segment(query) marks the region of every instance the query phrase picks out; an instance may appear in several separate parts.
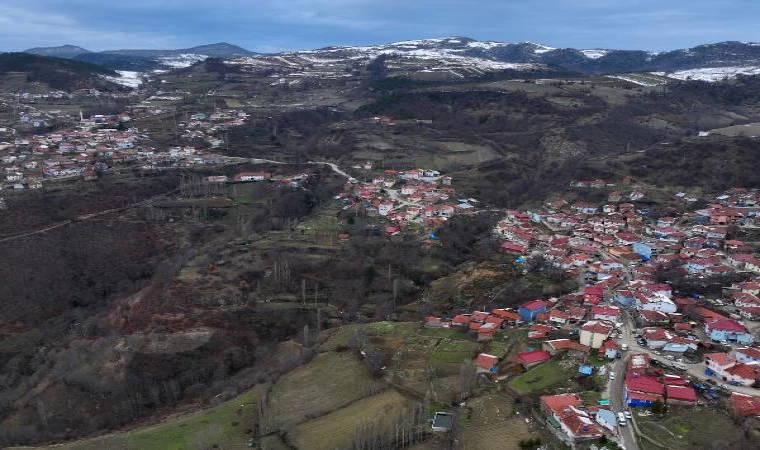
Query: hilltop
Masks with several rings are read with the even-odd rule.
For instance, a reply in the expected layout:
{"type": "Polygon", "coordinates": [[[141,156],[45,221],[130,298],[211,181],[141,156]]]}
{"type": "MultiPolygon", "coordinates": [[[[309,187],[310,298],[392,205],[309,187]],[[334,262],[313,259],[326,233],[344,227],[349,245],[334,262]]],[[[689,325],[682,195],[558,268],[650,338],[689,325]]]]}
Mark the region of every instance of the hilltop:
{"type": "Polygon", "coordinates": [[[68,91],[85,88],[96,88],[106,90],[117,90],[122,88],[103,77],[120,77],[118,73],[102,66],[85,62],[59,58],[34,55],[26,53],[1,53],[0,58],[0,76],[7,78],[23,72],[27,76],[23,81],[30,83],[42,83],[53,89],[67,90],[68,91]]]}

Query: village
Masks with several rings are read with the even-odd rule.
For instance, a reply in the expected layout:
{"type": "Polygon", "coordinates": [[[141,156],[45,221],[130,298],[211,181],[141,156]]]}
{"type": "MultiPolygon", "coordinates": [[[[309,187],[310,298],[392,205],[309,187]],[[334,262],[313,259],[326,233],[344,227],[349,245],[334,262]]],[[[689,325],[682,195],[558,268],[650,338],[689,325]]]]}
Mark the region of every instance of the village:
{"type": "MultiPolygon", "coordinates": [[[[99,174],[121,166],[131,165],[147,171],[171,168],[186,168],[225,163],[225,158],[212,150],[225,142],[219,137],[227,128],[244,125],[247,114],[236,110],[219,110],[209,114],[196,112],[188,123],[180,123],[179,127],[187,130],[188,137],[206,140],[207,146],[201,149],[189,146],[158,148],[149,135],[130,125],[136,118],[163,113],[161,109],[142,107],[134,107],[120,114],[81,116],[77,126],[43,134],[22,134],[11,128],[0,129],[0,134],[6,141],[0,143],[0,167],[2,171],[2,188],[15,190],[40,189],[45,182],[64,179],[83,179],[87,181],[97,180],[99,174]]],[[[20,124],[30,124],[32,115],[20,115],[20,124]]]]}
{"type": "MultiPolygon", "coordinates": [[[[535,210],[508,212],[492,231],[503,240],[501,250],[519,263],[537,257],[579,281],[579,291],[559,297],[535,299],[513,308],[496,308],[489,311],[452,310],[450,314],[427,316],[424,328],[458,330],[479,343],[508,342],[516,336],[526,337],[510,353],[481,353],[473,360],[478,372],[495,383],[504,382],[517,394],[540,394],[534,417],[570,446],[600,438],[611,439],[624,449],[638,448],[637,436],[655,442],[641,430],[651,414],[664,415],[669,408],[721,409],[741,418],[760,416],[760,357],[757,340],[760,325],[760,261],[747,243],[729,238],[739,230],[754,230],[760,203],[760,192],[736,188],[717,196],[706,207],[685,214],[653,218],[632,203],[645,197],[647,191],[630,186],[630,193],[612,192],[604,205],[556,199],[535,210]],[[724,283],[716,296],[675,289],[664,275],[674,273],[697,284],[707,281],[724,283]],[[588,397],[589,392],[569,392],[562,387],[565,377],[595,379],[600,395],[588,397]]],[[[588,188],[612,187],[608,181],[574,182],[574,186],[588,188]]],[[[679,192],[674,196],[682,202],[697,201],[679,192]]],[[[485,348],[503,349],[498,345],[485,348]]]]}

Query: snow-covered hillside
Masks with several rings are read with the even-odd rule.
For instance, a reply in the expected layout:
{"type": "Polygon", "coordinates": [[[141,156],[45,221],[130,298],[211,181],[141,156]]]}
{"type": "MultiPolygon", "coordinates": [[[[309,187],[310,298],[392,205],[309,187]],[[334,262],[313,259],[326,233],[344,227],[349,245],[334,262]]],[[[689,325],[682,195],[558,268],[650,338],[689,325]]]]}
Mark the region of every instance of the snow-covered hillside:
{"type": "Polygon", "coordinates": [[[678,71],[670,73],[660,72],[654,72],[654,74],[680,80],[697,80],[711,82],[715,82],[734,78],[738,75],[760,75],[760,66],[749,66],[745,67],[724,67],[698,68],[678,71]]]}
{"type": "Polygon", "coordinates": [[[120,77],[116,77],[106,76],[102,77],[109,81],[128,87],[133,88],[133,89],[138,87],[142,84],[143,80],[142,79],[143,73],[134,71],[115,71],[120,74],[120,77]]]}
{"type": "Polygon", "coordinates": [[[161,65],[166,66],[173,69],[182,68],[188,67],[196,63],[204,60],[208,58],[208,55],[198,54],[180,54],[176,55],[160,57],[156,59],[161,65]]]}

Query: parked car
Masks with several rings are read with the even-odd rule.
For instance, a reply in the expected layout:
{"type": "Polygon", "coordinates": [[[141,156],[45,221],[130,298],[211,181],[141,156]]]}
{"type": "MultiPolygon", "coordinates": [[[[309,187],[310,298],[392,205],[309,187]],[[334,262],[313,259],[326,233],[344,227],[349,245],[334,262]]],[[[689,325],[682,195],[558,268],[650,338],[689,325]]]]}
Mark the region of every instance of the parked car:
{"type": "Polygon", "coordinates": [[[665,355],[665,359],[666,358],[670,360],[674,360],[675,359],[673,355],[667,354],[669,355],[665,355]]]}
{"type": "Polygon", "coordinates": [[[631,418],[632,420],[632,415],[630,411],[629,410],[625,410],[627,411],[624,411],[624,414],[626,418],[630,420],[631,418]]]}
{"type": "Polygon", "coordinates": [[[614,372],[610,372],[609,374],[609,378],[610,380],[614,380],[615,378],[615,374],[614,372]]]}
{"type": "Polygon", "coordinates": [[[626,423],[626,418],[624,414],[622,412],[618,412],[617,414],[618,424],[620,426],[625,426],[627,422],[626,423]]]}

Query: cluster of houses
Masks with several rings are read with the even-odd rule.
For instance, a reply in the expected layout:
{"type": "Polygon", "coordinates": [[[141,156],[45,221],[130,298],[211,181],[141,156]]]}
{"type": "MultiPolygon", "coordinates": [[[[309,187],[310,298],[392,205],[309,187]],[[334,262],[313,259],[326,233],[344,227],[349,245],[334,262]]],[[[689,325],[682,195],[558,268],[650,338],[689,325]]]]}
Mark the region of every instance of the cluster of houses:
{"type": "Polygon", "coordinates": [[[182,137],[189,140],[193,139],[206,141],[213,148],[219,148],[227,144],[223,138],[223,133],[230,128],[237,127],[244,125],[248,117],[247,113],[241,110],[231,109],[217,110],[212,113],[196,112],[189,116],[187,121],[179,123],[178,125],[182,131],[182,137]]]}
{"type": "MultiPolygon", "coordinates": [[[[0,187],[19,189],[37,189],[42,187],[43,180],[48,179],[83,177],[86,181],[97,179],[98,174],[120,164],[134,163],[146,171],[170,167],[188,167],[219,164],[224,158],[208,149],[198,149],[189,146],[168,148],[162,152],[151,146],[149,140],[135,128],[126,128],[124,124],[130,122],[135,114],[143,114],[147,111],[132,111],[113,115],[94,115],[81,119],[78,127],[32,136],[16,136],[13,141],[0,146],[0,187]]],[[[237,111],[224,110],[212,114],[208,117],[209,123],[218,123],[217,131],[229,126],[239,125],[243,119],[237,111]]]]}
{"type": "Polygon", "coordinates": [[[752,386],[760,376],[760,350],[753,347],[742,347],[734,350],[733,354],[723,352],[717,353],[709,353],[704,355],[707,374],[715,376],[723,381],[733,385],[742,386],[752,386]]]}
{"type": "Polygon", "coordinates": [[[242,171],[231,177],[223,175],[205,177],[208,183],[230,183],[228,182],[238,183],[259,182],[268,181],[280,183],[294,188],[302,187],[303,183],[309,178],[309,174],[304,172],[286,176],[280,175],[274,175],[270,172],[262,171],[242,171]]]}
{"type": "MultiPolygon", "coordinates": [[[[451,186],[451,177],[444,176],[437,170],[412,169],[404,171],[386,170],[381,174],[376,175],[364,182],[352,178],[345,186],[343,192],[335,198],[343,203],[345,209],[354,209],[363,211],[369,216],[381,217],[389,222],[386,231],[389,235],[399,234],[409,225],[414,223],[423,225],[429,231],[434,231],[454,215],[473,213],[476,209],[477,200],[471,199],[456,199],[456,192],[451,186]]],[[[373,167],[370,162],[363,167],[369,171],[373,167]]],[[[431,239],[436,237],[431,234],[431,239]]]]}
{"type": "Polygon", "coordinates": [[[624,399],[627,406],[632,407],[650,407],[658,401],[664,404],[691,405],[697,405],[697,393],[686,378],[676,375],[664,374],[662,370],[651,368],[649,354],[643,353],[630,355],[626,364],[624,390],[624,399]]]}

